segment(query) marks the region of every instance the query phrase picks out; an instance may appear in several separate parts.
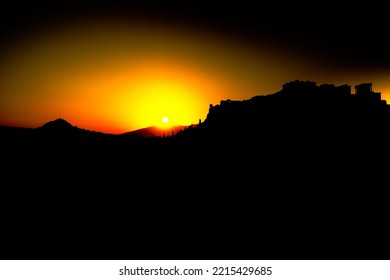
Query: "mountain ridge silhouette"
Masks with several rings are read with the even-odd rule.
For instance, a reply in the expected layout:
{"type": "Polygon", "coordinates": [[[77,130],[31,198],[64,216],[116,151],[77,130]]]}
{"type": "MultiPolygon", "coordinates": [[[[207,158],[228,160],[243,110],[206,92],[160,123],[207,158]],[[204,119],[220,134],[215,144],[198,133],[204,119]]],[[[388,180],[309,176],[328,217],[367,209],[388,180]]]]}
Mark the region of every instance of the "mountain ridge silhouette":
{"type": "Polygon", "coordinates": [[[216,130],[220,133],[249,135],[254,136],[253,131],[258,131],[261,127],[269,129],[276,125],[285,130],[291,132],[291,126],[298,128],[300,123],[307,123],[311,117],[319,122],[310,129],[322,128],[325,123],[328,129],[331,125],[336,129],[341,129],[337,123],[349,118],[349,122],[343,125],[355,128],[361,125],[368,125],[367,120],[372,125],[373,117],[381,125],[386,126],[386,122],[389,122],[390,108],[386,101],[381,99],[381,93],[372,91],[372,83],[365,83],[355,86],[357,92],[352,95],[351,86],[346,84],[339,86],[328,84],[317,85],[314,81],[295,80],[284,84],[281,90],[271,94],[254,96],[246,100],[221,100],[219,104],[215,105],[210,104],[209,111],[203,123],[171,127],[165,130],[156,126],[152,126],[118,134],[113,134],[79,128],[60,118],[50,121],[35,129],[46,134],[76,135],[125,136],[137,136],[142,138],[155,137],[169,137],[182,138],[190,134],[199,136],[207,131],[215,135],[216,130]],[[351,119],[356,116],[356,120],[351,119]]]}
{"type": "Polygon", "coordinates": [[[135,137],[169,137],[177,133],[182,130],[186,129],[189,125],[177,125],[175,126],[166,126],[168,127],[152,126],[146,127],[119,134],[120,136],[135,137]]]}
{"type": "Polygon", "coordinates": [[[168,137],[173,135],[180,131],[185,129],[189,126],[197,126],[193,124],[189,125],[185,125],[165,126],[167,127],[159,126],[150,126],[141,128],[126,132],[115,134],[81,128],[70,123],[62,118],[58,118],[47,122],[40,126],[35,128],[17,127],[8,126],[4,125],[0,125],[0,129],[15,130],[25,130],[34,131],[32,130],[48,133],[70,133],[79,131],[96,134],[100,134],[125,137],[139,137],[143,138],[156,137],[168,137]]]}

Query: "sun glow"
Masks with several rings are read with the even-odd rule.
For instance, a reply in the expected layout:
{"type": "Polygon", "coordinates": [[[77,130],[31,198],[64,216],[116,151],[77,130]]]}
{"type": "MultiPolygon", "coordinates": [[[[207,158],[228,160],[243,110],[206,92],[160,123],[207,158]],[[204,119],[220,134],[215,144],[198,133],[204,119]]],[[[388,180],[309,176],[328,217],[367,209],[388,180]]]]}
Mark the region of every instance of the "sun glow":
{"type": "Polygon", "coordinates": [[[154,63],[149,64],[145,63],[134,71],[133,83],[121,89],[124,95],[131,93],[131,98],[120,107],[131,104],[133,109],[124,111],[123,119],[131,119],[139,127],[158,126],[166,128],[181,125],[189,125],[197,122],[199,118],[203,118],[207,113],[207,106],[204,106],[205,102],[204,92],[212,92],[210,89],[214,88],[214,85],[198,73],[171,63],[154,63]]]}
{"type": "Polygon", "coordinates": [[[382,93],[382,98],[390,102],[389,73],[385,72],[372,73],[367,77],[364,71],[357,76],[345,76],[341,70],[328,72],[330,68],[317,67],[313,73],[313,61],[311,55],[303,60],[295,52],[283,54],[283,50],[267,44],[259,45],[237,40],[233,37],[217,34],[200,29],[145,19],[137,19],[95,18],[66,21],[38,31],[18,36],[0,54],[0,124],[35,128],[49,121],[60,117],[81,128],[109,133],[122,133],[150,126],[170,128],[177,126],[196,124],[207,117],[209,106],[226,99],[244,100],[256,95],[276,92],[284,82],[298,79],[315,81],[319,84],[328,83],[354,85],[366,80],[374,82],[374,90],[382,93]],[[164,116],[169,117],[168,123],[161,120],[164,116]]]}
{"type": "Polygon", "coordinates": [[[167,131],[173,128],[173,127],[170,123],[169,118],[166,116],[165,116],[160,120],[162,121],[158,126],[158,128],[162,130],[163,131],[167,131]]]}

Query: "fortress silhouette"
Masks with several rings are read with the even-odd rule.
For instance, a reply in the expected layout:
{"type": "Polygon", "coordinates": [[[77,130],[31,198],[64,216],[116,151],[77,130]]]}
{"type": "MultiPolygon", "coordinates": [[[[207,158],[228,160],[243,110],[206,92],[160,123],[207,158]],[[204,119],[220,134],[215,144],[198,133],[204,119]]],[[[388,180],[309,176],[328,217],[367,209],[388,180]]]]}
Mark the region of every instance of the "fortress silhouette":
{"type": "MultiPolygon", "coordinates": [[[[355,93],[352,94],[350,85],[336,86],[332,84],[324,84],[317,86],[316,82],[295,80],[284,84],[281,90],[273,94],[257,96],[241,101],[229,100],[223,100],[217,105],[210,105],[209,112],[204,122],[199,124],[194,134],[210,134],[216,137],[221,136],[229,136],[225,140],[232,138],[249,140],[253,138],[263,142],[268,137],[273,140],[277,140],[275,136],[283,137],[284,144],[295,138],[309,138],[316,135],[328,138],[345,138],[361,137],[365,134],[372,133],[366,137],[367,143],[378,137],[388,137],[390,107],[385,100],[381,100],[381,93],[372,90],[372,83],[363,83],[355,86],[355,93]]],[[[317,141],[324,141],[317,137],[317,141]]],[[[358,138],[353,141],[360,141],[358,138]]]]}

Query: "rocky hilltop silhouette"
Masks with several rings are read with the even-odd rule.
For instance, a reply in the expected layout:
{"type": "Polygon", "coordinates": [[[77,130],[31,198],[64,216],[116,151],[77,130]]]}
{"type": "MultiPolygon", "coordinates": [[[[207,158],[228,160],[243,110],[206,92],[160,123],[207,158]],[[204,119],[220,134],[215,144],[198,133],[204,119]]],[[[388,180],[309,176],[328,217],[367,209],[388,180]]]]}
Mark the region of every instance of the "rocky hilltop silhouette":
{"type": "Polygon", "coordinates": [[[312,157],[311,161],[323,164],[320,156],[327,158],[333,157],[350,161],[353,157],[375,157],[383,154],[390,137],[390,107],[381,97],[381,93],[372,90],[372,83],[365,83],[354,86],[356,92],[352,93],[350,85],[336,86],[332,84],[317,85],[314,81],[302,81],[298,80],[289,82],[283,85],[281,90],[272,94],[260,96],[255,96],[248,100],[237,101],[233,100],[223,100],[217,105],[211,105],[206,119],[194,129],[188,129],[177,134],[176,138],[188,143],[203,145],[208,148],[209,152],[227,154],[244,159],[244,153],[248,156],[258,154],[260,158],[281,157],[280,165],[299,158],[312,157]]]}
{"type": "Polygon", "coordinates": [[[336,86],[332,84],[317,85],[314,81],[301,81],[297,80],[284,84],[282,90],[269,95],[255,96],[248,100],[237,101],[228,99],[222,101],[217,105],[210,105],[208,115],[204,122],[199,125],[197,134],[208,134],[218,137],[226,137],[226,141],[231,138],[260,137],[264,140],[275,135],[284,136],[284,142],[293,141],[297,137],[310,137],[314,136],[333,137],[350,136],[361,133],[375,133],[368,138],[379,136],[375,134],[386,134],[390,126],[390,109],[385,100],[381,100],[381,93],[372,91],[372,83],[364,83],[355,86],[355,91],[353,95],[350,85],[336,86]]]}

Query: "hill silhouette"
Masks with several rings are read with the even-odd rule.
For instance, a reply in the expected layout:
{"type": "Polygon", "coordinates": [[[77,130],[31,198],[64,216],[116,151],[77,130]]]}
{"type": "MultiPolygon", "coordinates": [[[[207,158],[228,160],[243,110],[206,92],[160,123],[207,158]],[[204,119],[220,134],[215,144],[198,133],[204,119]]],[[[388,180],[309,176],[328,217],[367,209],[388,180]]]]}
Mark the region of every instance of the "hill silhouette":
{"type": "Polygon", "coordinates": [[[176,134],[182,130],[186,129],[189,126],[182,125],[180,126],[170,126],[166,127],[154,126],[147,127],[120,134],[121,136],[130,137],[168,137],[172,136],[176,134]]]}
{"type": "MultiPolygon", "coordinates": [[[[87,241],[89,235],[98,234],[103,227],[111,229],[110,241],[124,242],[129,239],[121,225],[131,224],[136,236],[133,240],[148,240],[148,249],[121,250],[123,258],[129,258],[129,251],[137,252],[137,258],[150,257],[162,260],[167,249],[174,254],[174,258],[191,258],[191,254],[205,254],[210,258],[237,258],[237,254],[252,252],[256,259],[295,259],[298,253],[304,259],[322,259],[324,254],[339,259],[360,259],[377,254],[377,248],[383,248],[384,216],[387,211],[387,180],[389,155],[387,148],[390,138],[390,107],[381,97],[381,93],[372,90],[372,82],[356,85],[354,94],[349,85],[318,85],[313,81],[296,81],[285,83],[280,91],[265,96],[255,96],[247,100],[222,100],[218,105],[210,105],[206,119],[195,126],[189,126],[169,137],[124,137],[79,129],[61,119],[49,122],[37,129],[1,128],[4,167],[3,180],[19,190],[17,205],[29,206],[30,212],[26,212],[22,222],[34,221],[36,227],[48,228],[48,219],[44,219],[46,210],[56,214],[56,220],[49,223],[50,227],[77,229],[87,249],[81,255],[87,258],[104,258],[103,249],[114,252],[110,242],[102,242],[99,248],[87,241]],[[184,246],[173,246],[178,238],[188,236],[193,242],[184,246]],[[237,248],[231,250],[225,238],[237,248]],[[211,252],[208,245],[218,249],[211,252]],[[359,239],[358,245],[354,240],[353,236],[359,239]]],[[[27,250],[23,256],[27,258],[35,250],[27,250]]],[[[115,243],[116,250],[124,244],[115,243]]],[[[49,248],[47,254],[56,254],[49,248]]],[[[63,245],[62,250],[73,248],[63,245]]],[[[70,230],[67,235],[75,234],[70,230]]]]}
{"type": "Polygon", "coordinates": [[[61,118],[59,118],[53,121],[50,121],[46,123],[37,129],[46,130],[51,130],[55,131],[64,130],[76,129],[76,127],[72,126],[70,123],[65,120],[61,118]]]}

